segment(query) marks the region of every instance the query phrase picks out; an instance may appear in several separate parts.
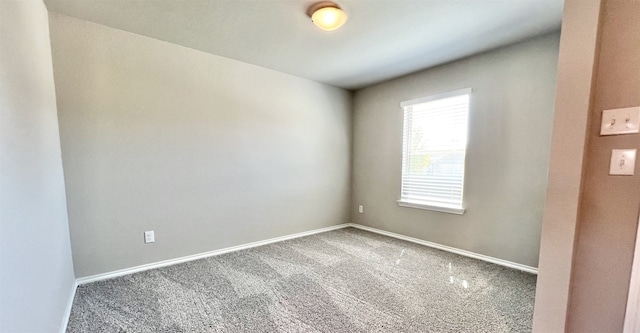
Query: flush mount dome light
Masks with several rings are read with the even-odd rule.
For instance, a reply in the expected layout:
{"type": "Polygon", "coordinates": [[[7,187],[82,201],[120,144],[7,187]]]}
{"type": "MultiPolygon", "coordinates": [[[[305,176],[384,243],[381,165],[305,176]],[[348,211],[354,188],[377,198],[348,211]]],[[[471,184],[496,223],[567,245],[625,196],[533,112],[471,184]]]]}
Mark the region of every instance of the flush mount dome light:
{"type": "Polygon", "coordinates": [[[341,27],[347,21],[347,17],[346,13],[339,8],[336,4],[329,2],[322,2],[314,5],[309,9],[308,14],[311,18],[313,23],[321,29],[327,31],[333,31],[341,27]]]}

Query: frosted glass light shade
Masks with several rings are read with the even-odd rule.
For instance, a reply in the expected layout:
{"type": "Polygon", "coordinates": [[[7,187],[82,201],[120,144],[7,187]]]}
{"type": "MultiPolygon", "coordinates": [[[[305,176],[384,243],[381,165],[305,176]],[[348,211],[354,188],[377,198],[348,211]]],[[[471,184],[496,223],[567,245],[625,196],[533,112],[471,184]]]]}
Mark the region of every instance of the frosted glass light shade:
{"type": "Polygon", "coordinates": [[[321,29],[327,31],[332,31],[337,29],[344,25],[347,20],[347,16],[345,12],[335,7],[323,7],[314,11],[311,18],[313,23],[321,29]]]}

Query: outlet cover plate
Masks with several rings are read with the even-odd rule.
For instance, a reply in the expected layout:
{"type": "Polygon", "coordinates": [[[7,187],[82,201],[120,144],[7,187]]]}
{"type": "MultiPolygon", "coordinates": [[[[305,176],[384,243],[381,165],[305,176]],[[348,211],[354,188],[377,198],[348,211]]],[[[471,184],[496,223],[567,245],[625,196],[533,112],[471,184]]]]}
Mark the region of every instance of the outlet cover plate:
{"type": "Polygon", "coordinates": [[[145,243],[154,243],[155,241],[154,231],[145,231],[144,234],[144,239],[145,243]]]}

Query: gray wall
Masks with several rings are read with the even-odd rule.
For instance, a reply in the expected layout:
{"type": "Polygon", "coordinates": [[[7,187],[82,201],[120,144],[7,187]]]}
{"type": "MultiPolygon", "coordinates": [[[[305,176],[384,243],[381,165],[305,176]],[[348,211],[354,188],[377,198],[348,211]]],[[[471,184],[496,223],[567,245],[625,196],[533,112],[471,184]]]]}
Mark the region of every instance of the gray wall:
{"type": "Polygon", "coordinates": [[[357,223],[530,266],[537,266],[543,207],[544,203],[549,156],[559,38],[559,34],[552,34],[407,76],[357,91],[354,98],[354,127],[353,196],[351,221],[357,223]],[[469,122],[469,140],[466,165],[464,202],[467,210],[463,216],[418,209],[399,207],[396,202],[400,193],[403,112],[398,103],[403,101],[469,87],[473,89],[469,122]],[[357,213],[357,205],[364,205],[364,214],[357,213]]]}
{"type": "Polygon", "coordinates": [[[53,57],[73,254],[77,277],[81,277],[343,223],[349,222],[351,134],[351,94],[344,90],[149,38],[56,14],[50,14],[53,57]],[[156,230],[156,244],[143,244],[144,230],[156,230]]]}
{"type": "Polygon", "coordinates": [[[0,332],[55,332],[60,330],[75,281],[71,256],[64,186],[48,25],[46,8],[41,1],[0,1],[0,94],[0,332]]]}

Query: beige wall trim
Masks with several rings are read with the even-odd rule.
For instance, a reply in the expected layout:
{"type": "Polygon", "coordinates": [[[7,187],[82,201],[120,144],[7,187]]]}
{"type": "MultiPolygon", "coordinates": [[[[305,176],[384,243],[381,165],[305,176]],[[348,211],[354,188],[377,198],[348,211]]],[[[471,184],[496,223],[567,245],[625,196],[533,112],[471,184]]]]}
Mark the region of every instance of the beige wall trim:
{"type": "Polygon", "coordinates": [[[640,332],[640,219],[639,217],[634,257],[632,272],[627,303],[624,328],[624,333],[633,333],[640,332]]]}
{"type": "Polygon", "coordinates": [[[548,181],[540,247],[539,266],[533,324],[533,332],[545,333],[550,332],[565,332],[566,328],[571,285],[571,278],[580,203],[583,184],[585,151],[595,75],[595,66],[598,50],[598,41],[601,1],[565,0],[559,53],[555,109],[548,177],[548,181]]]}
{"type": "MultiPolygon", "coordinates": [[[[589,112],[590,122],[583,170],[580,212],[576,233],[572,266],[566,331],[571,333],[594,332],[623,332],[635,249],[640,199],[640,165],[636,165],[635,174],[624,176],[610,175],[609,170],[612,149],[640,149],[640,137],[636,134],[605,136],[600,135],[603,110],[640,106],[640,58],[636,55],[640,45],[640,0],[602,0],[598,28],[596,68],[597,78],[592,91],[593,103],[589,112]]],[[[593,23],[582,22],[580,29],[589,29],[593,23]]]]}

